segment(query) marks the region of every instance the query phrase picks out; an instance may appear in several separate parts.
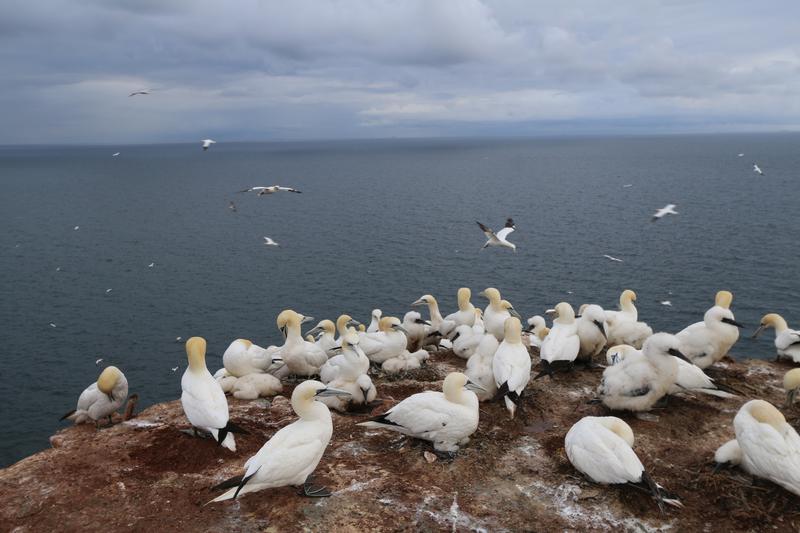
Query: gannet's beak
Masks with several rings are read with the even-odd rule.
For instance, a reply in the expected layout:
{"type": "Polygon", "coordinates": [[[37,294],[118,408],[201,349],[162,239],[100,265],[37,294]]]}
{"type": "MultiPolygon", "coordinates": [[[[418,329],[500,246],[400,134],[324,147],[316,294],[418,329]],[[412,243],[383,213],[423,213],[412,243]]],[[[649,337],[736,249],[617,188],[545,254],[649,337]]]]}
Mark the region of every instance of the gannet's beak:
{"type": "Polygon", "coordinates": [[[794,404],[796,397],[798,393],[798,389],[793,389],[787,392],[787,401],[785,407],[789,408],[794,404]]]}
{"type": "Polygon", "coordinates": [[[314,317],[301,315],[301,325],[312,321],[314,320],[314,317]]]}
{"type": "Polygon", "coordinates": [[[556,309],[552,308],[551,309],[547,309],[545,312],[546,315],[555,315],[556,313],[556,309]]]}
{"type": "Polygon", "coordinates": [[[685,361],[691,364],[695,364],[690,360],[679,350],[674,348],[670,348],[668,351],[669,354],[685,361]]]}
{"type": "Polygon", "coordinates": [[[354,319],[350,319],[346,324],[347,327],[357,327],[363,324],[360,322],[354,319]]]}
{"type": "Polygon", "coordinates": [[[325,388],[323,389],[319,389],[315,395],[317,397],[345,396],[352,396],[349,392],[337,389],[331,388],[325,388]]]}
{"type": "Polygon", "coordinates": [[[113,395],[113,391],[112,393],[108,393],[107,396],[110,402],[112,403],[116,400],[115,399],[113,395]]]}
{"type": "Polygon", "coordinates": [[[480,291],[478,294],[483,297],[486,298],[486,296],[485,291],[480,291]]]}
{"type": "Polygon", "coordinates": [[[275,364],[283,364],[284,362],[283,358],[279,355],[273,355],[272,358],[272,363],[275,364]]]}
{"type": "Polygon", "coordinates": [[[363,394],[364,401],[366,404],[367,400],[368,394],[370,390],[371,389],[367,389],[361,388],[361,390],[363,394]]]}
{"type": "Polygon", "coordinates": [[[617,364],[619,361],[619,354],[615,353],[611,355],[611,362],[612,366],[617,364]]]}
{"type": "Polygon", "coordinates": [[[511,307],[507,309],[511,315],[519,319],[520,320],[522,320],[522,318],[520,314],[512,307],[511,307]]]}
{"type": "Polygon", "coordinates": [[[426,305],[427,303],[427,301],[421,298],[411,304],[411,306],[417,306],[426,305]]]}
{"type": "Polygon", "coordinates": [[[424,325],[431,326],[431,323],[428,321],[421,319],[415,319],[415,323],[424,325]]]}
{"type": "Polygon", "coordinates": [[[287,336],[287,330],[286,326],[282,326],[281,328],[280,326],[280,330],[284,338],[288,337],[287,336]]]}
{"type": "Polygon", "coordinates": [[[400,325],[398,324],[397,324],[390,326],[396,331],[400,331],[406,334],[408,334],[408,331],[400,325]]]}
{"type": "Polygon", "coordinates": [[[311,335],[315,337],[316,338],[318,334],[322,333],[323,329],[322,327],[318,326],[317,326],[307,332],[307,335],[311,335]]]}
{"type": "Polygon", "coordinates": [[[603,323],[597,320],[595,320],[594,323],[598,328],[605,338],[607,339],[607,335],[605,331],[603,323]]]}
{"type": "Polygon", "coordinates": [[[732,319],[725,317],[727,318],[722,318],[721,322],[735,326],[738,328],[744,328],[744,325],[732,319]]]}
{"type": "Polygon", "coordinates": [[[486,392],[486,389],[485,389],[479,385],[469,380],[468,380],[466,384],[465,383],[465,388],[469,390],[476,390],[486,392]]]}
{"type": "Polygon", "coordinates": [[[338,354],[342,352],[342,348],[341,346],[337,346],[329,349],[329,351],[335,354],[338,354]]]}
{"type": "Polygon", "coordinates": [[[760,334],[766,327],[766,325],[762,324],[761,324],[754,333],[751,338],[757,338],[760,334]]]}

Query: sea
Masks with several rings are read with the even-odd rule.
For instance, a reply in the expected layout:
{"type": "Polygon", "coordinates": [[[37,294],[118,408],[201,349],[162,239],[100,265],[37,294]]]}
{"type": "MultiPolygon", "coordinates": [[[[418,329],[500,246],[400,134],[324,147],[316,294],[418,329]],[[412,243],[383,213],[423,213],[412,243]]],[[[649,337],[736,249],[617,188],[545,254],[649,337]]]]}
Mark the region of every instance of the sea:
{"type": "Polygon", "coordinates": [[[286,307],[322,320],[346,313],[366,322],[375,307],[401,317],[423,293],[436,296],[445,315],[455,309],[457,288],[471,287],[475,304],[486,305],[477,292],[493,285],[524,317],[540,314],[560,301],[616,307],[622,289],[635,289],[640,317],[658,331],[675,332],[702,318],[718,289],[732,290],[735,317],[746,326],[731,353],[738,358],[773,358],[773,332],[749,339],[764,313],[779,312],[796,328],[800,320],[800,133],[509,139],[403,139],[303,142],[217,143],[204,153],[199,144],[0,147],[0,347],[0,401],[4,431],[0,444],[0,467],[49,446],[48,437],[68,424],[58,418],[75,407],[80,392],[110,363],[122,369],[143,406],[180,398],[180,378],[187,364],[182,340],[198,335],[208,339],[207,363],[212,372],[221,367],[221,355],[232,340],[245,337],[263,346],[283,342],[274,319],[286,307]],[[499,230],[510,216],[517,226],[509,238],[518,249],[481,248],[485,240],[476,220],[499,230]],[[277,184],[298,188],[303,194],[282,193],[265,196],[236,192],[252,186],[277,184]],[[679,214],[651,222],[653,212],[671,202],[679,214]],[[264,236],[272,237],[280,246],[264,246],[264,236]],[[752,171],[755,162],[765,174],[752,171]]]}

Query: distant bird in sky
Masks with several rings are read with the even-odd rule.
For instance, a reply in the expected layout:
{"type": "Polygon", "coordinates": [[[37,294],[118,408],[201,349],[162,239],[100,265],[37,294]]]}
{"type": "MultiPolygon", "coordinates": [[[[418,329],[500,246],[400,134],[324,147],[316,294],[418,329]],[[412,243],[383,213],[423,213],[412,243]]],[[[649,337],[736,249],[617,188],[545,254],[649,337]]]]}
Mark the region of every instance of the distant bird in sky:
{"type": "Polygon", "coordinates": [[[677,206],[674,204],[669,204],[663,208],[658,209],[651,219],[651,222],[654,222],[662,218],[667,215],[675,215],[679,214],[673,209],[677,206]]]}
{"type": "Polygon", "coordinates": [[[211,139],[206,139],[201,141],[203,151],[207,151],[211,145],[216,143],[216,141],[211,139]]]}
{"type": "Polygon", "coordinates": [[[476,222],[487,237],[487,240],[481,249],[491,246],[496,246],[510,248],[516,252],[516,245],[507,240],[508,235],[515,230],[515,225],[512,218],[508,218],[503,229],[502,229],[496,233],[489,227],[477,221],[476,222]]]}
{"type": "Polygon", "coordinates": [[[603,257],[615,262],[623,262],[623,260],[606,254],[604,254],[603,257]]]}
{"type": "Polygon", "coordinates": [[[181,336],[177,336],[179,337],[176,337],[175,341],[177,342],[181,342],[182,341],[182,337],[181,336]]]}
{"type": "Polygon", "coordinates": [[[109,288],[105,290],[106,294],[110,293],[112,290],[113,289],[109,288]]]}
{"type": "Polygon", "coordinates": [[[80,226],[76,225],[73,229],[76,231],[79,230],[80,226]]]}
{"type": "Polygon", "coordinates": [[[228,206],[231,211],[236,212],[237,210],[235,203],[233,201],[229,201],[229,206],[228,206]]]}
{"type": "Polygon", "coordinates": [[[663,301],[660,301],[661,305],[666,306],[672,306],[671,301],[667,300],[663,301]]]}
{"type": "Polygon", "coordinates": [[[103,358],[100,358],[95,361],[96,366],[97,365],[99,365],[103,360],[103,358]]]}
{"type": "Polygon", "coordinates": [[[633,184],[627,184],[623,185],[623,188],[629,188],[633,186],[633,184]]]}
{"type": "Polygon", "coordinates": [[[53,328],[56,328],[57,327],[56,324],[51,322],[49,325],[53,328]]]}
{"type": "Polygon", "coordinates": [[[155,265],[154,261],[153,263],[152,261],[148,266],[148,268],[153,268],[155,265]]]}
{"type": "Polygon", "coordinates": [[[738,157],[742,157],[746,154],[743,153],[740,153],[739,152],[738,157]]]}
{"type": "Polygon", "coordinates": [[[129,94],[129,97],[131,97],[139,95],[148,95],[152,92],[148,89],[141,89],[143,90],[138,90],[133,92],[129,94]]]}
{"type": "Polygon", "coordinates": [[[272,194],[276,192],[281,192],[302,193],[302,191],[290,187],[286,187],[277,185],[271,186],[258,186],[238,191],[239,193],[253,192],[257,193],[259,196],[272,194]]]}
{"type": "Polygon", "coordinates": [[[61,271],[61,267],[60,266],[56,268],[56,271],[61,271]]]}
{"type": "Polygon", "coordinates": [[[171,369],[173,371],[171,372],[176,372],[179,368],[179,366],[177,366],[171,369]]]}
{"type": "Polygon", "coordinates": [[[269,237],[265,236],[263,237],[265,241],[264,244],[270,246],[279,246],[279,243],[278,243],[269,237]]]}
{"type": "Polygon", "coordinates": [[[116,157],[120,155],[121,153],[122,152],[117,152],[113,154],[112,153],[112,157],[116,157]]]}
{"type": "Polygon", "coordinates": [[[765,174],[763,172],[757,164],[753,164],[753,170],[756,174],[761,175],[765,174]]]}

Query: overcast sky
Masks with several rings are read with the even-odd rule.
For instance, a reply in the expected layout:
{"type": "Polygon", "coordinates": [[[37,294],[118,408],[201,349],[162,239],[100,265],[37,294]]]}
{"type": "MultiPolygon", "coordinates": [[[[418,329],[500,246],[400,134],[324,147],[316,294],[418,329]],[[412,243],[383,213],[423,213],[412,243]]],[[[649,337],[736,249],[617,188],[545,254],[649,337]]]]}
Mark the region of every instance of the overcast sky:
{"type": "Polygon", "coordinates": [[[0,144],[35,143],[101,143],[193,141],[211,136],[219,141],[411,136],[516,135],[705,131],[779,131],[800,129],[800,5],[799,1],[588,0],[584,1],[482,0],[229,0],[1,0],[0,15],[0,144]],[[128,97],[136,89],[153,89],[151,95],[128,97]]]}

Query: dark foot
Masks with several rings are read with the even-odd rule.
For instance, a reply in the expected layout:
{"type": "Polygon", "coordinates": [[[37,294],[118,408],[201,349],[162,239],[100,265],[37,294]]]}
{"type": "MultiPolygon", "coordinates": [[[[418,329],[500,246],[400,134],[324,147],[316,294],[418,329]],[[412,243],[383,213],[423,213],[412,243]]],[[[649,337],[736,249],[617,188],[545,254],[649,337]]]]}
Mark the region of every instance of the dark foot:
{"type": "Polygon", "coordinates": [[[457,456],[457,452],[449,452],[441,451],[434,449],[435,454],[439,460],[450,462],[454,460],[457,456]]]}
{"type": "Polygon", "coordinates": [[[311,482],[311,476],[309,476],[306,481],[303,485],[301,490],[299,494],[306,497],[315,498],[329,497],[333,494],[329,490],[324,487],[320,486],[314,486],[311,482]]]}

